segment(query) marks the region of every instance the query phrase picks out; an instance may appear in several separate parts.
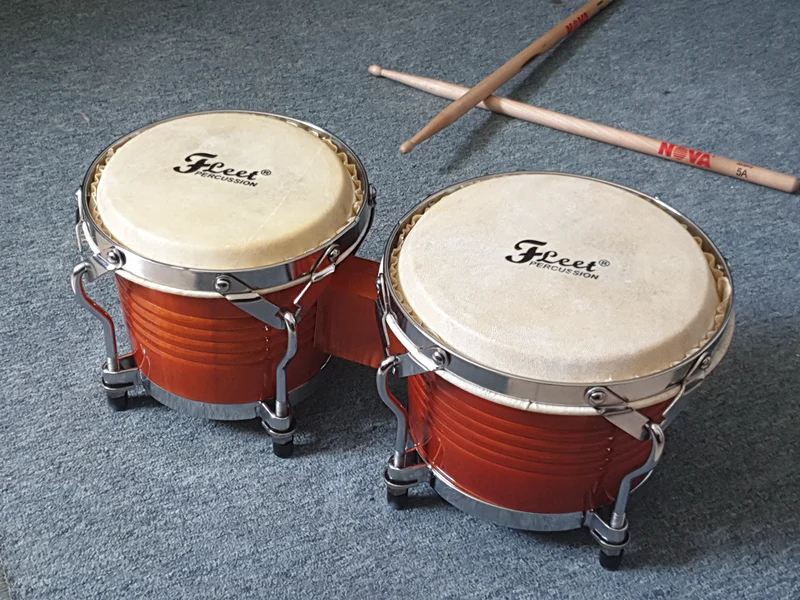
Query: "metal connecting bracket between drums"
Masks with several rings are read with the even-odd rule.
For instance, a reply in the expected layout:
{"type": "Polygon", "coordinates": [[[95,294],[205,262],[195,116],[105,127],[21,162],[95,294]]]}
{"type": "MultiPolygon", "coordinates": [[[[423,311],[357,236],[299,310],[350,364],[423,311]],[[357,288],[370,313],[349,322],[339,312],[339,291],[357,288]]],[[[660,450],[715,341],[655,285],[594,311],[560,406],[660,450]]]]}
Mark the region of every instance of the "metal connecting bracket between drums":
{"type": "Polygon", "coordinates": [[[274,453],[278,456],[284,458],[292,455],[295,426],[288,394],[286,369],[298,351],[297,326],[303,315],[302,300],[312,285],[333,274],[341,253],[338,245],[332,244],[323,251],[308,274],[308,280],[293,302],[293,309],[283,309],[272,303],[243,281],[231,274],[218,275],[214,284],[215,290],[236,307],[275,329],[287,331],[287,345],[286,352],[276,368],[276,394],[273,401],[262,401],[258,403],[256,411],[272,440],[274,453]]]}

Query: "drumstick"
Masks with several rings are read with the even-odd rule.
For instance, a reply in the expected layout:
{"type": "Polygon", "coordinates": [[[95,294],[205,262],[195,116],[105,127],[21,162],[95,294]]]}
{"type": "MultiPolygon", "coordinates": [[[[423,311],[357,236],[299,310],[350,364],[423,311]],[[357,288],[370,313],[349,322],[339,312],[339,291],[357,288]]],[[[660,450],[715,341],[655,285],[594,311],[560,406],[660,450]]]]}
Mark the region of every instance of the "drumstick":
{"type": "Polygon", "coordinates": [[[453,123],[517,74],[522,68],[539,55],[547,51],[564,38],[585,23],[614,0],[591,0],[548,32],[523,50],[443,110],[415,135],[400,146],[400,152],[404,154],[409,152],[416,146],[453,123]]]}
{"type": "MultiPolygon", "coordinates": [[[[721,174],[789,193],[796,193],[800,187],[797,177],[760,167],[622,130],[497,96],[490,96],[483,102],[479,103],[477,107],[587,138],[721,174]]],[[[368,68],[371,74],[391,79],[438,96],[455,100],[469,92],[469,88],[451,83],[381,68],[375,64],[368,68]]]]}

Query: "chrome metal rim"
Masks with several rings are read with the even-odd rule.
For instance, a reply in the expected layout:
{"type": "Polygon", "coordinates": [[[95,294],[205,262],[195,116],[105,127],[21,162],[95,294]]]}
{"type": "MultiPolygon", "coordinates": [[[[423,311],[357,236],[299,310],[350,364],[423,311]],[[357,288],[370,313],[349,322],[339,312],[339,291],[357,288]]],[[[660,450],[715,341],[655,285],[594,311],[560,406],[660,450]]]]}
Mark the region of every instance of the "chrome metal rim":
{"type": "Polygon", "coordinates": [[[381,264],[379,278],[383,308],[390,324],[395,326],[395,333],[406,349],[419,355],[423,349],[437,348],[444,352],[442,363],[432,366],[430,370],[445,371],[476,385],[497,393],[541,404],[586,407],[589,413],[596,414],[594,408],[586,405],[585,392],[594,387],[603,386],[629,401],[651,397],[682,383],[693,368],[698,356],[708,355],[716,364],[727,347],[721,342],[733,318],[733,291],[728,313],[715,335],[698,351],[675,366],[647,376],[621,381],[585,383],[553,382],[520,377],[481,365],[466,357],[425,330],[404,308],[388,278],[392,252],[402,231],[413,217],[425,211],[431,204],[461,188],[489,179],[523,173],[557,175],[596,181],[634,194],[656,206],[686,226],[691,233],[701,239],[703,250],[713,255],[717,266],[733,282],[727,261],[707,235],[687,217],[662,201],[631,188],[594,178],[570,174],[538,171],[521,171],[474,178],[434,193],[408,212],[394,228],[387,242],[381,264]]]}
{"type": "Polygon", "coordinates": [[[359,158],[342,140],[325,130],[312,124],[280,115],[265,112],[227,110],[223,111],[207,111],[181,115],[153,123],[128,134],[114,142],[95,158],[88,170],[78,193],[79,217],[79,228],[84,238],[94,253],[99,255],[112,264],[120,265],[115,269],[123,274],[128,273],[138,279],[169,288],[189,292],[196,292],[217,296],[215,285],[216,278],[224,272],[176,266],[151,260],[133,251],[110,238],[94,220],[88,207],[89,189],[97,166],[110,149],[116,148],[142,132],[163,123],[189,116],[218,113],[240,113],[261,115],[276,118],[315,132],[331,140],[344,152],[355,167],[363,189],[364,201],[355,219],[332,239],[319,247],[293,259],[265,267],[224,271],[228,275],[232,275],[254,290],[267,291],[288,287],[303,283],[309,279],[308,272],[299,266],[299,260],[308,265],[309,257],[319,258],[330,245],[336,244],[341,252],[335,262],[341,262],[357,250],[369,229],[374,215],[375,193],[369,183],[366,172],[359,158]]]}
{"type": "MultiPolygon", "coordinates": [[[[215,420],[233,421],[260,418],[257,409],[260,403],[256,402],[236,404],[220,404],[204,402],[189,399],[170,392],[147,378],[144,374],[140,374],[141,384],[146,393],[165,406],[177,411],[191,416],[215,420]]],[[[295,406],[312,395],[320,389],[325,370],[330,358],[326,361],[319,373],[315,374],[309,381],[288,392],[288,399],[291,405],[295,406]]]]}
{"type": "Polygon", "coordinates": [[[431,487],[447,502],[462,511],[472,516],[498,525],[515,529],[542,532],[552,532],[578,529],[584,526],[585,512],[575,512],[559,514],[532,513],[505,508],[482,501],[458,489],[436,470],[432,469],[431,487]]]}

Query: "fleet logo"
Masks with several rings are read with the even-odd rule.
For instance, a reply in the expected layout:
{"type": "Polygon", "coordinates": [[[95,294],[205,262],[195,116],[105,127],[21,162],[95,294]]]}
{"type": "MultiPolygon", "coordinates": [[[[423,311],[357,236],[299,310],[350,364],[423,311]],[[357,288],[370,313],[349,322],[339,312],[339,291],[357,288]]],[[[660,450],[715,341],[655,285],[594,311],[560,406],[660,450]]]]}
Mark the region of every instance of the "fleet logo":
{"type": "Polygon", "coordinates": [[[216,159],[218,155],[200,152],[195,152],[184,159],[187,165],[174,167],[173,171],[182,174],[192,174],[221,181],[253,187],[258,186],[257,176],[268,176],[272,174],[268,169],[250,171],[246,170],[238,170],[234,168],[227,168],[224,162],[209,162],[209,159],[216,159]]]}
{"type": "Polygon", "coordinates": [[[576,19],[566,26],[567,33],[571,33],[590,19],[588,13],[585,12],[576,19]]]}
{"type": "Polygon", "coordinates": [[[685,161],[687,158],[690,163],[699,167],[711,169],[711,155],[707,153],[665,142],[662,142],[658,151],[659,155],[678,161],[685,161]]]}
{"type": "Polygon", "coordinates": [[[583,260],[575,260],[565,257],[560,257],[558,252],[553,250],[543,251],[542,247],[546,246],[548,242],[528,239],[516,243],[514,248],[521,253],[516,256],[512,254],[505,257],[507,261],[517,264],[526,264],[548,270],[589,279],[599,279],[600,275],[596,272],[598,267],[605,268],[612,264],[606,260],[587,261],[583,260]]]}

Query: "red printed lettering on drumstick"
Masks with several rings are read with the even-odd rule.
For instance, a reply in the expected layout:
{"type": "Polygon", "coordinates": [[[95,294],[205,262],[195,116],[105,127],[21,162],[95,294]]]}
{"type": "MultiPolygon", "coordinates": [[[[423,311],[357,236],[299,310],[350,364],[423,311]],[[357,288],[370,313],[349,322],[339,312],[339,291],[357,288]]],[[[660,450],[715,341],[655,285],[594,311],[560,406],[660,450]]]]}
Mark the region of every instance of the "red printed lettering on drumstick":
{"type": "Polygon", "coordinates": [[[661,142],[658,154],[677,161],[683,161],[688,157],[690,163],[697,166],[711,169],[711,154],[665,142],[661,142]]]}
{"type": "Polygon", "coordinates": [[[572,33],[576,29],[589,20],[589,16],[588,13],[583,13],[575,20],[566,26],[567,33],[572,33]]]}

